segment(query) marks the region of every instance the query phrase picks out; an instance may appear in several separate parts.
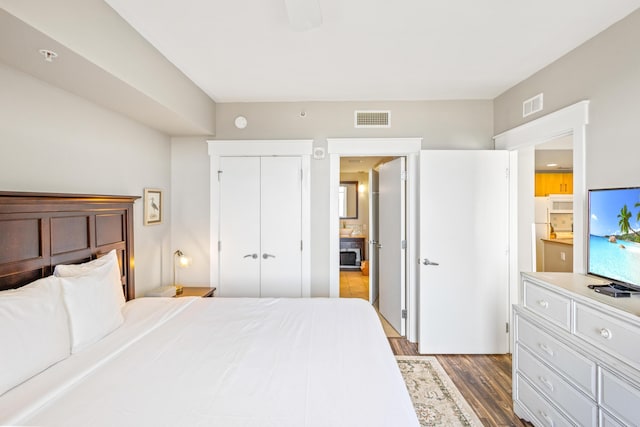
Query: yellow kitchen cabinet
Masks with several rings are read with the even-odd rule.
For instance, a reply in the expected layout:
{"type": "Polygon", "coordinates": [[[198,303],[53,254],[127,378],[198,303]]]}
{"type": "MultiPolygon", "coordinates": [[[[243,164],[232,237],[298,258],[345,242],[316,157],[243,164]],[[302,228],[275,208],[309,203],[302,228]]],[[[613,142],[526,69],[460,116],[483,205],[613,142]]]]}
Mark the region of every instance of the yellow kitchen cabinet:
{"type": "Polygon", "coordinates": [[[564,193],[560,193],[563,194],[573,194],[573,174],[571,173],[563,173],[562,176],[562,184],[564,184],[564,193]]]}
{"type": "Polygon", "coordinates": [[[573,194],[573,173],[535,173],[535,196],[547,196],[550,194],[573,194]]]}

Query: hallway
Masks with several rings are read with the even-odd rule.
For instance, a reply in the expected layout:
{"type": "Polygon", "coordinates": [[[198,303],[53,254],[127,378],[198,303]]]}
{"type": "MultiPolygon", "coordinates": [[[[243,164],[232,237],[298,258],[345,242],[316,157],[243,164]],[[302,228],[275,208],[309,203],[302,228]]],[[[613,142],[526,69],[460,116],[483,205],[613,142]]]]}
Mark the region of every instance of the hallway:
{"type": "MultiPolygon", "coordinates": [[[[340,298],[359,298],[367,300],[369,299],[369,277],[363,274],[359,271],[340,271],[340,298]]],[[[397,338],[401,336],[380,314],[377,308],[377,300],[374,304],[374,306],[379,317],[384,330],[387,337],[392,338],[397,338]]]]}

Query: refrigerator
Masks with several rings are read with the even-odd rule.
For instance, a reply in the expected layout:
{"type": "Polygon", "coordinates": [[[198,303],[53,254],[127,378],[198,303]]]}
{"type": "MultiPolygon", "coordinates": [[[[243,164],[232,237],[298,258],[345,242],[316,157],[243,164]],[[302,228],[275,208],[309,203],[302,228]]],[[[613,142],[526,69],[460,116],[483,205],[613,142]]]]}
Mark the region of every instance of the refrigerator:
{"type": "Polygon", "coordinates": [[[548,239],[550,231],[549,198],[547,197],[535,197],[535,204],[534,223],[532,229],[532,239],[536,248],[532,248],[532,256],[533,254],[532,266],[535,266],[535,271],[543,271],[543,244],[541,239],[548,239]]]}

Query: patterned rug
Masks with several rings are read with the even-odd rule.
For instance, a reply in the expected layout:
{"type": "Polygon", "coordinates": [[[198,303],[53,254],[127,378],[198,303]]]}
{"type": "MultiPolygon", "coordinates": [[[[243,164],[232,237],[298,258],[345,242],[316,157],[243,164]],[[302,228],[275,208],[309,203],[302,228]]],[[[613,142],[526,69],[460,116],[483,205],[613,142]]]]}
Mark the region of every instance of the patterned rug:
{"type": "Polygon", "coordinates": [[[482,424],[472,409],[455,386],[435,357],[431,356],[396,356],[397,361],[413,402],[421,426],[482,426],[482,424]]]}

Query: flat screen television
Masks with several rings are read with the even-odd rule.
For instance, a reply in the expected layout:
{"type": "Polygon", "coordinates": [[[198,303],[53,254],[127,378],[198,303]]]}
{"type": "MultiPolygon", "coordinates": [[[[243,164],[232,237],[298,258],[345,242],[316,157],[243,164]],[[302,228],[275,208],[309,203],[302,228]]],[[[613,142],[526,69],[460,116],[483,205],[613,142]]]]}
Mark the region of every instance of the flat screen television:
{"type": "MultiPolygon", "coordinates": [[[[587,248],[588,252],[588,273],[606,279],[612,283],[614,289],[622,289],[626,287],[631,291],[640,292],[640,186],[631,188],[621,188],[589,190],[589,235],[587,248]]],[[[601,292],[611,295],[611,289],[601,292]]],[[[628,294],[611,296],[630,296],[628,294]]]]}

